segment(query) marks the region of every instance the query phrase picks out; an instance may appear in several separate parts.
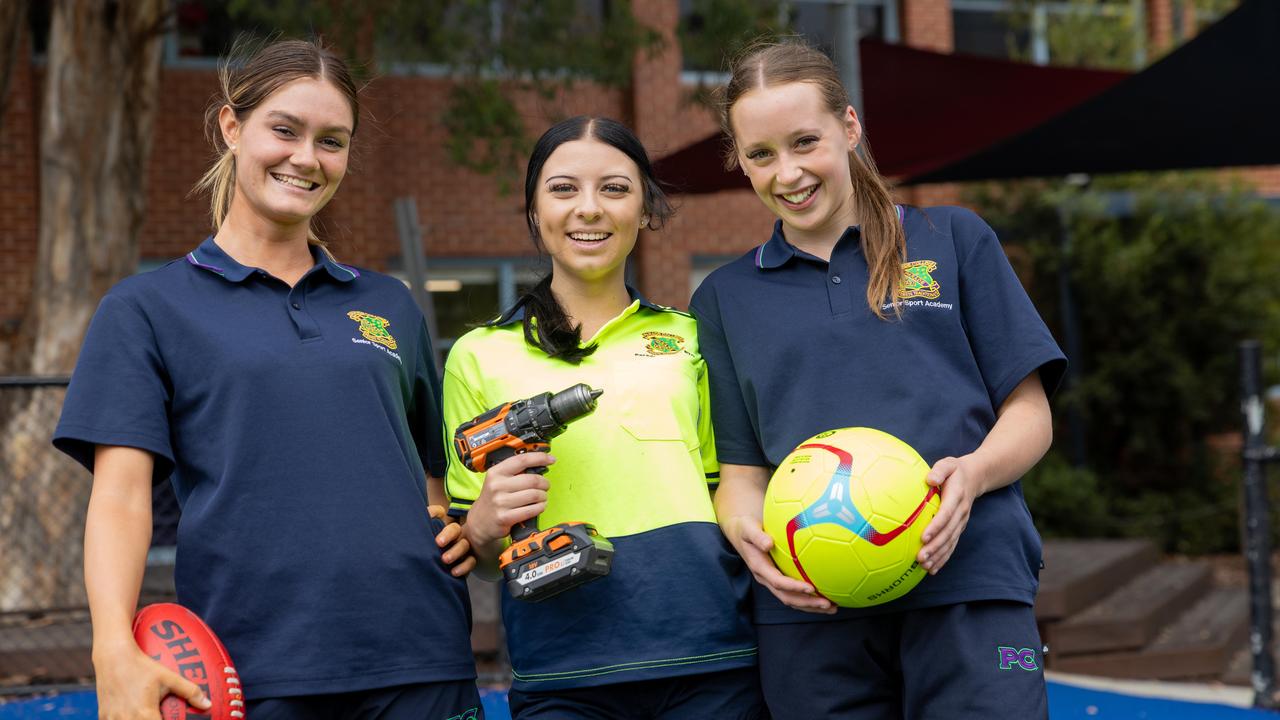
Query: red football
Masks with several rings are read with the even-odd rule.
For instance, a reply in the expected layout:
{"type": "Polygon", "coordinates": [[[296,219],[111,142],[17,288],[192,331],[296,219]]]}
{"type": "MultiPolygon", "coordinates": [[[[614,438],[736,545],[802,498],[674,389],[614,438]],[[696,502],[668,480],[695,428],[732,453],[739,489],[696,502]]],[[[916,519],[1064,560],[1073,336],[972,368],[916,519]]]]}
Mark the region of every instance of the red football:
{"type": "Polygon", "coordinates": [[[240,720],[245,717],[243,700],[238,675],[226,650],[210,628],[195,614],[178,604],[160,603],[143,607],[134,618],[133,631],[136,642],[146,654],[180,675],[200,686],[212,703],[210,710],[200,711],[188,705],[186,701],[173,695],[164,697],[160,708],[162,720],[240,720]]]}

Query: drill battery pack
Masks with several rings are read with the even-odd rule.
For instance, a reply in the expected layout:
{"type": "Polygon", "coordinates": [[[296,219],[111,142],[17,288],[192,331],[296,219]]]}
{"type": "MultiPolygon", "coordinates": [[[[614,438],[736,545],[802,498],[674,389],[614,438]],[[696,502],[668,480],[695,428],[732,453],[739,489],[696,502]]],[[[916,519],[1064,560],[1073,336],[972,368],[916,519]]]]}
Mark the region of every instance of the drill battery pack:
{"type": "Polygon", "coordinates": [[[508,591],[513,598],[536,602],[543,600],[608,574],[610,570],[614,549],[612,543],[587,522],[569,522],[559,524],[515,541],[501,554],[500,563],[508,591]]]}

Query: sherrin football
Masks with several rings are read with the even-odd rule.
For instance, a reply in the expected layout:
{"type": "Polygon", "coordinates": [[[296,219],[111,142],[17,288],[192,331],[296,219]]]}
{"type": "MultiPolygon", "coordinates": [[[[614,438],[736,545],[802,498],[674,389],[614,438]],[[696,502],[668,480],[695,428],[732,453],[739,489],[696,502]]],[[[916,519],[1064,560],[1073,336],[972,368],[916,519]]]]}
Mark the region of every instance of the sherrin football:
{"type": "Polygon", "coordinates": [[[243,699],[238,675],[226,650],[212,631],[197,615],[180,605],[172,603],[157,603],[142,608],[134,618],[133,631],[136,642],[146,654],[201,688],[212,703],[209,711],[201,711],[191,706],[183,699],[173,695],[166,696],[161,703],[160,713],[163,720],[242,720],[245,716],[243,699]]]}

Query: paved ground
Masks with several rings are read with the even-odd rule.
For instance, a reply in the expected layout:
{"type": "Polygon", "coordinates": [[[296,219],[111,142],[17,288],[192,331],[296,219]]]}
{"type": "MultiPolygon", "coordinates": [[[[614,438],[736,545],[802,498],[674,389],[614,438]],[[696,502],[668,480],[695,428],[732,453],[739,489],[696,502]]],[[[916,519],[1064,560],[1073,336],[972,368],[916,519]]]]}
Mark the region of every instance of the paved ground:
{"type": "MultiPolygon", "coordinates": [[[[1051,717],[1055,720],[1261,720],[1278,718],[1276,714],[1246,708],[1251,698],[1243,688],[1173,683],[1108,681],[1050,673],[1049,692],[1051,717]]],[[[97,716],[96,697],[91,691],[78,691],[42,698],[14,701],[0,705],[0,720],[47,720],[55,717],[70,720],[95,720],[97,716]]],[[[481,695],[488,720],[509,720],[504,693],[500,690],[484,690],[481,695]]]]}

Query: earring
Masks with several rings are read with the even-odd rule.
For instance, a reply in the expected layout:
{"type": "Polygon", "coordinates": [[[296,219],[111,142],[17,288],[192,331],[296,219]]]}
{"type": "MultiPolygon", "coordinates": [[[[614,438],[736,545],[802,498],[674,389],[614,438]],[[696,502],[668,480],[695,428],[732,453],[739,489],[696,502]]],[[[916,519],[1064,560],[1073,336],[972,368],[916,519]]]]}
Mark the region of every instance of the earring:
{"type": "Polygon", "coordinates": [[[647,215],[642,215],[640,224],[642,228],[648,228],[650,220],[650,216],[646,214],[647,215]]]}

